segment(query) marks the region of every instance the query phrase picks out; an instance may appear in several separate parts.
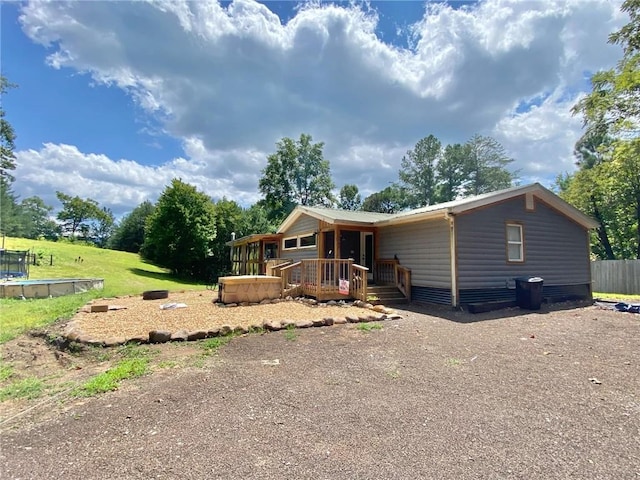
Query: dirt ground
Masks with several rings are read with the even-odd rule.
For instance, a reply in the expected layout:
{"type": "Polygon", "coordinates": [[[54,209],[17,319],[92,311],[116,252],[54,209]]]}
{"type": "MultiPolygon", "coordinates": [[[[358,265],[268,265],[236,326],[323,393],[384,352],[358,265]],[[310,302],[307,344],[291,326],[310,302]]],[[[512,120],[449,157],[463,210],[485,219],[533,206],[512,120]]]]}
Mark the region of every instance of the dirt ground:
{"type": "MultiPolygon", "coordinates": [[[[208,478],[456,478],[547,478],[640,479],[640,315],[575,304],[558,304],[533,312],[511,309],[474,315],[441,308],[410,306],[397,310],[404,318],[385,321],[382,329],[367,331],[355,324],[245,335],[235,338],[214,356],[202,357],[201,342],[153,345],[155,370],[149,375],[124,382],[119,390],[93,398],[69,398],[63,388],[52,397],[21,403],[12,401],[0,403],[0,470],[2,478],[65,478],[81,474],[85,479],[208,478]]],[[[91,348],[79,353],[56,351],[41,337],[23,337],[3,346],[3,357],[33,374],[57,375],[56,382],[64,386],[103,370],[120,357],[119,349],[91,348]]],[[[66,326],[60,324],[42,335],[50,339],[66,326]]]]}

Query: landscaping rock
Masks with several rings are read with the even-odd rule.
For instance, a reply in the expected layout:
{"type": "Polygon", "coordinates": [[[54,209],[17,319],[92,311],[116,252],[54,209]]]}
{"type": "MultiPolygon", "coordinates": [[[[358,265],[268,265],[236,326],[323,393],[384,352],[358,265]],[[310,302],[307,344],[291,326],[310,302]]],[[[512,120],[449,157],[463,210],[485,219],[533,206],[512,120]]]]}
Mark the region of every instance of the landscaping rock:
{"type": "Polygon", "coordinates": [[[346,316],[346,321],[349,323],[359,323],[360,321],[359,317],[351,316],[346,316]]]}
{"type": "Polygon", "coordinates": [[[265,305],[270,304],[272,303],[270,299],[264,299],[258,303],[261,305],[265,305]]]}
{"type": "Polygon", "coordinates": [[[127,338],[127,343],[145,344],[149,342],[149,336],[139,335],[138,336],[134,336],[128,339],[127,338]]]}
{"type": "Polygon", "coordinates": [[[312,324],[314,327],[318,327],[325,326],[325,321],[322,319],[314,319],[313,321],[312,319],[312,324]]]}
{"type": "Polygon", "coordinates": [[[213,327],[207,331],[207,337],[216,337],[220,335],[220,328],[216,327],[213,327]]]}
{"type": "Polygon", "coordinates": [[[126,340],[123,338],[109,338],[104,341],[104,347],[112,347],[122,345],[126,343],[126,340]]]}
{"type": "Polygon", "coordinates": [[[71,342],[77,342],[80,335],[79,335],[78,331],[74,330],[70,330],[66,335],[67,339],[71,342]]]}
{"type": "Polygon", "coordinates": [[[188,339],[189,333],[185,330],[182,330],[175,332],[170,337],[171,341],[187,341],[188,339]]]}
{"type": "Polygon", "coordinates": [[[296,321],[296,327],[299,328],[309,328],[313,326],[313,322],[309,320],[303,320],[299,321],[296,321]]]}
{"type": "Polygon", "coordinates": [[[334,319],[331,317],[327,317],[323,319],[326,326],[330,326],[334,325],[334,319]]]}
{"type": "Polygon", "coordinates": [[[229,335],[233,332],[233,328],[231,326],[227,325],[224,325],[220,327],[220,336],[224,336],[229,335]]]}
{"type": "Polygon", "coordinates": [[[187,338],[188,341],[192,341],[199,340],[203,339],[207,337],[207,331],[201,330],[195,330],[197,331],[192,331],[188,333],[187,338]]]}
{"type": "Polygon", "coordinates": [[[284,328],[292,327],[296,327],[296,322],[291,320],[286,320],[282,322],[283,329],[284,328]]]}
{"type": "Polygon", "coordinates": [[[339,317],[334,319],[334,324],[339,325],[345,324],[348,323],[347,319],[342,317],[339,317]]]}
{"type": "Polygon", "coordinates": [[[171,332],[162,330],[153,330],[149,332],[149,343],[163,343],[167,342],[171,340],[171,332]]]}
{"type": "Polygon", "coordinates": [[[246,327],[241,325],[234,327],[233,333],[236,334],[243,335],[248,333],[249,331],[250,330],[246,327]]]}
{"type": "Polygon", "coordinates": [[[284,329],[280,321],[268,321],[263,324],[264,328],[270,331],[276,331],[284,329]]]}

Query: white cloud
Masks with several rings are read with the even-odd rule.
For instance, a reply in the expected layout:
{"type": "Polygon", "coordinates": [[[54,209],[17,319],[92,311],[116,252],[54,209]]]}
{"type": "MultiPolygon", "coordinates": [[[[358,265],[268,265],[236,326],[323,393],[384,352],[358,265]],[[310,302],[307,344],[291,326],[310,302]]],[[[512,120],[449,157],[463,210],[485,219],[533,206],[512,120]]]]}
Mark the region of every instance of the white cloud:
{"type": "Polygon", "coordinates": [[[47,143],[39,150],[29,150],[17,152],[17,168],[15,174],[20,181],[15,184],[17,193],[23,198],[38,195],[49,205],[60,208],[54,192],[59,191],[69,195],[97,200],[101,205],[112,209],[117,216],[124,214],[146,200],[155,202],[160,194],[173,178],[179,178],[217,200],[225,196],[244,204],[250,204],[258,200],[256,195],[234,172],[229,176],[217,175],[216,165],[233,164],[246,156],[237,152],[202,153],[191,147],[185,148],[193,153],[192,159],[177,158],[157,167],[144,166],[131,160],[113,160],[104,155],[81,152],[73,145],[47,143]]]}
{"type": "Polygon", "coordinates": [[[525,1],[489,0],[462,8],[426,3],[424,17],[410,28],[409,50],[386,43],[377,35],[376,2],[367,7],[307,4],[286,24],[265,6],[249,0],[237,0],[225,7],[215,2],[35,2],[24,6],[21,18],[24,32],[33,40],[50,48],[49,65],[90,73],[96,82],[116,85],[127,91],[144,111],[162,121],[166,133],[183,141],[185,157],[154,168],[80,152],[67,145],[45,145],[42,149],[18,153],[20,162],[27,162],[30,189],[72,187],[107,204],[132,208],[145,198],[154,198],[173,176],[179,176],[217,197],[224,195],[247,204],[257,200],[257,182],[267,156],[281,137],[310,133],[316,141],[324,141],[337,186],[356,182],[362,191],[375,192],[396,178],[402,154],[422,137],[434,133],[443,143],[464,142],[475,133],[495,135],[516,159],[525,176],[547,181],[571,166],[571,149],[579,134],[580,123],[568,111],[584,87],[584,73],[613,65],[620,49],[606,44],[607,35],[625,21],[610,0],[525,1]],[[68,177],[57,174],[38,179],[34,168],[40,160],[50,172],[73,165],[62,153],[78,160],[68,177]],[[516,112],[516,106],[537,97],[546,99],[528,111],[516,112]]]}

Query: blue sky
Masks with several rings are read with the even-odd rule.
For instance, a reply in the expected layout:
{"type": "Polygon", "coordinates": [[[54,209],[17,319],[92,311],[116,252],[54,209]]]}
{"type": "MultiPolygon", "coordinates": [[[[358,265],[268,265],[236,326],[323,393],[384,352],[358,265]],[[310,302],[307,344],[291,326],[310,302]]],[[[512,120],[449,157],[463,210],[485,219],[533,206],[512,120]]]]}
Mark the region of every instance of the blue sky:
{"type": "Polygon", "coordinates": [[[56,208],[55,191],[92,198],[121,216],[145,200],[154,201],[172,178],[179,177],[217,199],[225,196],[248,206],[259,199],[257,185],[261,170],[279,138],[307,133],[324,143],[336,187],[355,182],[364,196],[379,190],[396,178],[403,154],[425,135],[434,134],[444,143],[464,142],[476,133],[493,136],[504,145],[524,183],[538,181],[549,186],[557,174],[573,169],[572,149],[581,132],[581,119],[570,116],[570,109],[587,89],[590,72],[612,67],[620,55],[619,48],[606,44],[608,34],[626,22],[617,4],[607,0],[440,2],[395,1],[359,3],[236,2],[131,3],[127,2],[46,2],[1,4],[1,73],[18,86],[2,98],[2,105],[16,132],[17,168],[14,190],[22,198],[36,194],[56,208]]]}

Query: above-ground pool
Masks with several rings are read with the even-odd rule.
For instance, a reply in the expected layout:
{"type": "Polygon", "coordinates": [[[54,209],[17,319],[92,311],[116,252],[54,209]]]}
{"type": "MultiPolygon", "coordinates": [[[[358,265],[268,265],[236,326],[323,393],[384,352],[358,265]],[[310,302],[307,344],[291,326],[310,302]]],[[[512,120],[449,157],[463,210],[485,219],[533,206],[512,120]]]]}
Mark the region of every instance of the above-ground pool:
{"type": "Polygon", "coordinates": [[[72,294],[85,292],[91,289],[102,289],[104,286],[104,279],[95,278],[87,279],[76,278],[78,279],[47,279],[25,280],[19,280],[0,282],[0,298],[42,298],[55,297],[72,294]]]}

